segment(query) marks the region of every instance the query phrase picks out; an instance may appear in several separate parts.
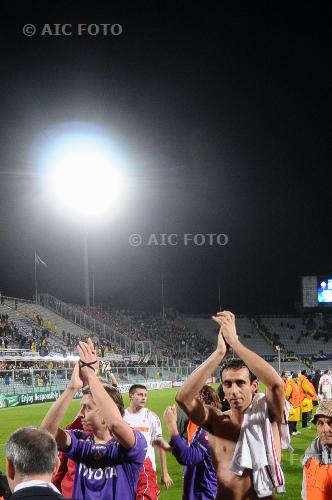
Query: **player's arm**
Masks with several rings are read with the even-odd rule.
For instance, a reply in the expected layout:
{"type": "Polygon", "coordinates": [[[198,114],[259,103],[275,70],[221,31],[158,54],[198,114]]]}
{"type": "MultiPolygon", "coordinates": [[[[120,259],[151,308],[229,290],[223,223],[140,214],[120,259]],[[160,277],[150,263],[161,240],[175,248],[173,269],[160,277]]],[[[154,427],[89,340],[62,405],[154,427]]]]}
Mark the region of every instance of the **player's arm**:
{"type": "Polygon", "coordinates": [[[290,383],[288,383],[286,387],[285,396],[286,400],[289,400],[292,393],[292,388],[290,383]]]}
{"type": "MultiPolygon", "coordinates": [[[[167,459],[166,452],[164,448],[158,445],[158,452],[160,461],[161,475],[161,484],[166,486],[167,490],[173,483],[173,481],[168,472],[167,459]]],[[[158,416],[153,411],[148,414],[151,415],[150,421],[151,431],[151,437],[152,445],[156,441],[163,441],[162,434],[162,428],[160,420],[158,416]]]]}
{"type": "Polygon", "coordinates": [[[93,369],[94,363],[98,364],[93,348],[93,345],[89,338],[87,343],[83,342],[79,342],[78,349],[81,361],[85,364],[90,364],[90,366],[82,366],[80,368],[84,382],[86,381],[90,388],[93,399],[100,410],[107,426],[112,434],[125,448],[130,449],[135,445],[136,438],[133,430],[124,420],[117,406],[111,397],[107,393],[97,376],[97,366],[93,369]]]}
{"type": "Polygon", "coordinates": [[[216,349],[207,360],[194,370],[177,393],[176,400],[179,405],[184,411],[192,422],[202,427],[209,419],[209,407],[206,406],[196,397],[210,375],[220,364],[224,357],[227,351],[227,348],[221,328],[218,335],[218,341],[216,349]]]}
{"type": "Polygon", "coordinates": [[[303,380],[302,383],[302,387],[305,394],[309,394],[309,396],[313,396],[314,395],[314,391],[313,390],[309,384],[306,380],[303,380]]]}
{"type": "Polygon", "coordinates": [[[271,419],[281,424],[285,401],[283,381],[273,367],[258,355],[243,345],[238,338],[235,325],[235,318],[234,314],[228,311],[224,311],[217,314],[214,319],[220,324],[225,340],[237,355],[248,367],[266,386],[266,399],[271,419]]]}
{"type": "Polygon", "coordinates": [[[114,387],[117,387],[118,385],[117,380],[114,374],[112,373],[114,372],[110,372],[109,376],[110,376],[111,385],[114,387]]]}
{"type": "Polygon", "coordinates": [[[159,458],[160,458],[161,476],[161,483],[163,486],[164,484],[167,489],[173,484],[173,481],[169,474],[167,464],[167,459],[166,452],[163,448],[158,448],[159,458]]]}
{"type": "Polygon", "coordinates": [[[174,405],[166,408],[163,418],[167,426],[170,438],[170,449],[178,462],[182,465],[195,465],[201,462],[204,458],[204,452],[201,446],[187,446],[180,437],[177,425],[177,413],[176,406],[174,405]]]}
{"type": "Polygon", "coordinates": [[[47,430],[55,437],[58,447],[63,450],[71,446],[71,439],[70,435],[59,427],[68,409],[68,408],[76,393],[82,388],[83,384],[79,371],[79,366],[77,362],[74,368],[70,381],[67,388],[49,410],[43,420],[40,427],[47,430]]]}

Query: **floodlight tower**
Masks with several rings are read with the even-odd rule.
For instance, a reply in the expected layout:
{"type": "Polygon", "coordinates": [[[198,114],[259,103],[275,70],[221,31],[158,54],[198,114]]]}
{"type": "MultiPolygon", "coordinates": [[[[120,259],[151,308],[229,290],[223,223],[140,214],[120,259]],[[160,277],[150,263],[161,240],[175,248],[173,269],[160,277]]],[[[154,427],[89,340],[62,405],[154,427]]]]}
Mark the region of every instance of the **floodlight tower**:
{"type": "Polygon", "coordinates": [[[68,132],[56,138],[49,149],[47,159],[49,172],[48,185],[57,203],[60,201],[63,208],[71,213],[76,213],[84,227],[83,253],[84,257],[84,297],[86,306],[90,306],[89,277],[89,263],[88,240],[89,226],[95,221],[105,215],[118,200],[124,184],[123,179],[123,165],[120,157],[113,150],[109,141],[104,136],[83,132],[68,132]]]}

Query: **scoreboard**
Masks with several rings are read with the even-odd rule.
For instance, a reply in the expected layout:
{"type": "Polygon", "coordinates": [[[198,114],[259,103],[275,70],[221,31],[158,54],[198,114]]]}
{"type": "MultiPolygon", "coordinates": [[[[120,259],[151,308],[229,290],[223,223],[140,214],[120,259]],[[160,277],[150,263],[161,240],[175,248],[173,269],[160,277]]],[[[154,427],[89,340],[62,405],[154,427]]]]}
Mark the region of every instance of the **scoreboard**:
{"type": "Polygon", "coordinates": [[[332,273],[318,276],[302,276],[302,304],[303,308],[310,308],[321,309],[332,308],[332,273]]]}

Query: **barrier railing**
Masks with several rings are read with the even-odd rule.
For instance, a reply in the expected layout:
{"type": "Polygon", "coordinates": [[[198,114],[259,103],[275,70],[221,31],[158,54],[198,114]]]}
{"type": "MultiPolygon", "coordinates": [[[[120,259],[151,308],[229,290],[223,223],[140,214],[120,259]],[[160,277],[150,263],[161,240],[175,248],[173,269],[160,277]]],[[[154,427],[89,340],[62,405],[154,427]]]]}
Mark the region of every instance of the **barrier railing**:
{"type": "MultiPolygon", "coordinates": [[[[37,393],[46,391],[62,390],[66,387],[72,373],[72,368],[49,368],[31,368],[0,370],[0,394],[13,395],[20,393],[27,392],[37,393]]],[[[142,383],[153,380],[161,381],[170,380],[182,380],[186,379],[194,368],[188,367],[139,366],[131,366],[123,367],[120,366],[116,367],[112,367],[112,372],[116,378],[119,384],[133,383],[140,382],[142,383]]],[[[111,381],[110,372],[99,373],[101,378],[106,381],[111,381]]]]}

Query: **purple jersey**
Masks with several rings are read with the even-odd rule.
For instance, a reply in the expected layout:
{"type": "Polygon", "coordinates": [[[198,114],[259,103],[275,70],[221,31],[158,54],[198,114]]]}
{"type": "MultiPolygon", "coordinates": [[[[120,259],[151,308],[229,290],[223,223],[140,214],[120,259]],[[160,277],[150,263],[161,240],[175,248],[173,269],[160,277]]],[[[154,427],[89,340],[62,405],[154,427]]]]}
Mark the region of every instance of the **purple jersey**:
{"type": "Polygon", "coordinates": [[[134,431],[136,439],[135,445],[130,449],[125,449],[114,437],[106,443],[95,443],[95,435],[86,433],[80,430],[75,430],[71,431],[66,431],[70,434],[72,441],[71,446],[69,450],[62,450],[66,455],[77,463],[75,473],[73,497],[79,500],[135,500],[135,494],[139,473],[145,458],[147,446],[145,437],[138,431],[134,431]]]}
{"type": "Polygon", "coordinates": [[[173,454],[179,463],[186,466],[185,468],[183,486],[183,500],[214,500],[217,492],[217,480],[215,471],[212,462],[211,453],[211,449],[208,442],[208,434],[204,429],[198,428],[189,446],[184,443],[179,435],[173,437],[170,442],[173,454]]]}

